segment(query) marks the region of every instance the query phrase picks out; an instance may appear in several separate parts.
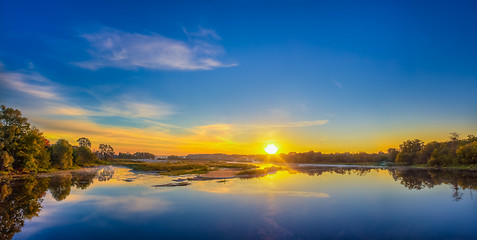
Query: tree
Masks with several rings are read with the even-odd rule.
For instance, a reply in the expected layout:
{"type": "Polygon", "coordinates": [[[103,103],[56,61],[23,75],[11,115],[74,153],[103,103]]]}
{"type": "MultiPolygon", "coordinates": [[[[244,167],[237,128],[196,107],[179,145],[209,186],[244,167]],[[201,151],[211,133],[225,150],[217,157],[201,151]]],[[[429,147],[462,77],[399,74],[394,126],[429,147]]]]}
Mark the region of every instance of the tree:
{"type": "Polygon", "coordinates": [[[125,153],[119,152],[117,157],[120,159],[155,159],[155,155],[151,153],[145,152],[137,152],[133,154],[128,153],[130,152],[125,153]]]}
{"type": "Polygon", "coordinates": [[[447,166],[451,164],[452,162],[452,153],[456,154],[451,149],[447,143],[441,143],[439,147],[434,149],[428,162],[428,165],[433,166],[447,166]]]}
{"type": "Polygon", "coordinates": [[[477,141],[477,137],[473,135],[469,134],[467,137],[467,139],[463,141],[465,145],[466,144],[471,143],[475,141],[477,141]]]}
{"type": "Polygon", "coordinates": [[[22,139],[21,143],[17,149],[16,160],[13,165],[18,169],[22,169],[24,171],[30,171],[45,170],[50,167],[50,155],[48,149],[47,141],[39,130],[33,127],[22,139]]]}
{"type": "Polygon", "coordinates": [[[27,133],[30,128],[30,125],[25,117],[22,116],[20,111],[16,109],[8,108],[2,104],[0,115],[0,161],[2,170],[12,170],[15,157],[19,146],[22,139],[27,133]]]}
{"type": "Polygon", "coordinates": [[[453,133],[450,133],[450,137],[451,141],[458,141],[460,136],[460,134],[455,132],[451,132],[453,133]]]}
{"type": "Polygon", "coordinates": [[[97,161],[97,158],[95,154],[86,146],[81,146],[79,147],[74,147],[73,150],[73,162],[78,165],[83,166],[90,164],[97,161]]]}
{"type": "Polygon", "coordinates": [[[457,158],[459,159],[459,163],[464,164],[477,164],[477,141],[475,141],[460,147],[457,151],[457,158]]]}
{"type": "Polygon", "coordinates": [[[457,132],[453,132],[449,134],[451,135],[450,136],[451,142],[449,143],[450,147],[450,152],[449,152],[451,160],[457,161],[456,154],[457,148],[458,150],[460,139],[459,141],[460,134],[456,133],[457,132]]]}
{"type": "Polygon", "coordinates": [[[16,169],[26,171],[36,171],[40,169],[45,169],[49,167],[48,141],[39,130],[29,124],[26,118],[22,116],[20,111],[16,109],[8,108],[2,105],[0,115],[0,168],[4,170],[9,170],[16,169]]]}
{"type": "Polygon", "coordinates": [[[86,147],[91,148],[91,143],[89,139],[84,137],[82,137],[77,140],[77,141],[79,145],[79,147],[84,147],[82,146],[86,147]]]}
{"type": "Polygon", "coordinates": [[[441,143],[434,141],[424,145],[424,146],[419,155],[419,162],[417,163],[422,163],[422,164],[426,163],[430,160],[432,153],[433,155],[434,150],[440,148],[441,144],[441,143]]]}
{"type": "Polygon", "coordinates": [[[72,146],[68,143],[68,141],[64,139],[59,139],[56,143],[52,145],[51,158],[53,165],[59,168],[64,169],[71,167],[73,162],[73,155],[72,157],[73,150],[72,146]]]}
{"type": "Polygon", "coordinates": [[[419,155],[419,153],[422,149],[423,145],[422,141],[418,139],[413,139],[415,140],[408,140],[404,142],[400,146],[400,153],[397,155],[396,160],[397,163],[411,164],[415,163],[418,159],[419,155]]]}
{"type": "Polygon", "coordinates": [[[0,160],[1,164],[0,168],[4,170],[8,171],[12,170],[12,165],[14,161],[14,158],[6,151],[1,151],[0,154],[0,160]]]}
{"type": "Polygon", "coordinates": [[[112,157],[114,154],[114,150],[110,145],[104,144],[100,144],[99,147],[99,154],[101,159],[107,159],[112,158],[112,157]]]}
{"type": "Polygon", "coordinates": [[[388,152],[388,161],[393,162],[395,162],[397,156],[399,152],[397,149],[393,148],[389,148],[387,152],[388,152]]]}

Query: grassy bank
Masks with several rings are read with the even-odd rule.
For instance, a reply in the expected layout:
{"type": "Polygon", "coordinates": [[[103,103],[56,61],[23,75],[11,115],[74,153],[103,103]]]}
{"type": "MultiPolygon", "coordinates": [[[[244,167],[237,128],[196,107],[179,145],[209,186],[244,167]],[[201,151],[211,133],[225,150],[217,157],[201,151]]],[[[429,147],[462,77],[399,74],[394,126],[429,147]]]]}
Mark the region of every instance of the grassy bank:
{"type": "Polygon", "coordinates": [[[46,169],[41,169],[37,171],[33,171],[29,172],[16,170],[6,171],[0,171],[0,176],[13,176],[26,175],[33,174],[50,173],[60,171],[71,170],[75,170],[85,168],[89,168],[102,165],[108,165],[109,163],[108,161],[100,160],[96,161],[98,162],[83,164],[85,165],[74,165],[68,168],[63,169],[54,167],[46,169]]]}
{"type": "Polygon", "coordinates": [[[306,162],[300,163],[298,162],[293,164],[310,164],[333,165],[341,165],[346,166],[350,165],[363,166],[389,167],[403,167],[418,168],[447,169],[473,170],[477,170],[477,165],[473,164],[460,164],[456,165],[440,166],[431,166],[427,164],[406,164],[402,163],[386,162],[358,162],[354,163],[350,162],[341,163],[337,162],[326,162],[312,163],[306,162]]]}
{"type": "Polygon", "coordinates": [[[257,166],[252,164],[242,163],[229,163],[217,161],[189,161],[159,162],[155,163],[147,162],[142,162],[130,160],[122,159],[116,159],[109,162],[112,165],[126,166],[134,170],[141,171],[156,171],[163,175],[174,175],[197,174],[204,174],[210,171],[214,171],[221,168],[227,168],[241,170],[241,171],[246,170],[257,168],[257,166]]]}
{"type": "Polygon", "coordinates": [[[474,164],[468,165],[459,165],[441,166],[430,166],[426,164],[415,164],[411,165],[392,165],[395,166],[400,166],[418,168],[423,168],[442,169],[448,169],[465,170],[477,170],[477,166],[473,165],[474,164]]]}

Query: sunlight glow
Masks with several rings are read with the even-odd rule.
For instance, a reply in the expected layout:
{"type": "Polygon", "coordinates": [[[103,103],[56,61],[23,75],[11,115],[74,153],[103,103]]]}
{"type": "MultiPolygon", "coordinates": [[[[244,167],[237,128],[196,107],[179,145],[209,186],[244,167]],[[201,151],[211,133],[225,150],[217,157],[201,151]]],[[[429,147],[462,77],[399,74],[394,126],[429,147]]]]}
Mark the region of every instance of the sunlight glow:
{"type": "Polygon", "coordinates": [[[264,150],[269,154],[275,154],[278,150],[278,149],[275,145],[271,144],[267,146],[264,150]]]}

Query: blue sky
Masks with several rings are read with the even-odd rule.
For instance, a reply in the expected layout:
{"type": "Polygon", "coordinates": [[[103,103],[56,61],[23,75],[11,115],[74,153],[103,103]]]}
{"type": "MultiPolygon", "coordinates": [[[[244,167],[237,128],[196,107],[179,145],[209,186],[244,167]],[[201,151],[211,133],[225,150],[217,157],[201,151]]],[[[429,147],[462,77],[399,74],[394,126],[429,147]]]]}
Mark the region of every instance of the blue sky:
{"type": "Polygon", "coordinates": [[[7,1],[0,2],[0,21],[1,103],[19,109],[53,141],[63,137],[72,142],[83,136],[91,138],[93,144],[108,142],[121,151],[148,151],[160,154],[179,154],[203,152],[254,153],[263,151],[263,146],[270,143],[279,144],[281,152],[314,150],[326,152],[345,151],[383,151],[409,138],[419,138],[425,141],[446,139],[449,132],[456,131],[464,135],[477,133],[477,3],[473,1],[379,1],[278,1],[274,2],[256,1],[156,1],[7,1]]]}

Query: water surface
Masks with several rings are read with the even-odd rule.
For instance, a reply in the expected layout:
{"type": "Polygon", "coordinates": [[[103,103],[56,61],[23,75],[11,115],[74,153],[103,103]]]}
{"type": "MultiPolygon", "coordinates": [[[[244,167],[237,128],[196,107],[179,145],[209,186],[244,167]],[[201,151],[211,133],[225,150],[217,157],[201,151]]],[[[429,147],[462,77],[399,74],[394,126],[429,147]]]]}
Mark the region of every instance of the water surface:
{"type": "Polygon", "coordinates": [[[259,178],[198,181],[192,181],[190,186],[172,187],[152,187],[156,185],[170,183],[179,177],[160,176],[156,174],[132,171],[126,168],[106,166],[87,170],[41,177],[31,177],[16,179],[2,179],[0,183],[0,207],[1,233],[4,239],[222,239],[358,239],[470,239],[477,236],[477,200],[475,194],[477,187],[477,173],[473,171],[458,171],[407,169],[383,169],[325,166],[296,166],[296,171],[282,171],[259,178]]]}

